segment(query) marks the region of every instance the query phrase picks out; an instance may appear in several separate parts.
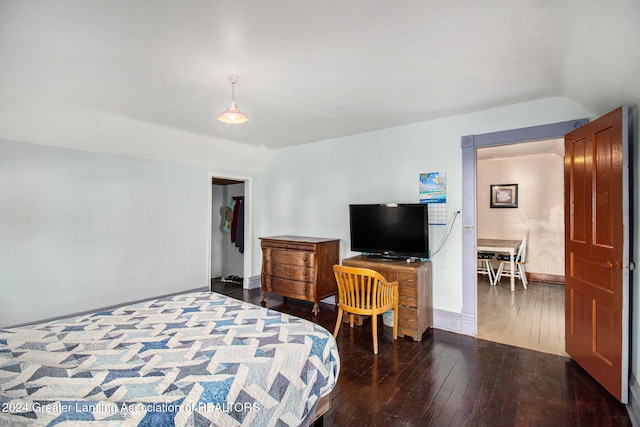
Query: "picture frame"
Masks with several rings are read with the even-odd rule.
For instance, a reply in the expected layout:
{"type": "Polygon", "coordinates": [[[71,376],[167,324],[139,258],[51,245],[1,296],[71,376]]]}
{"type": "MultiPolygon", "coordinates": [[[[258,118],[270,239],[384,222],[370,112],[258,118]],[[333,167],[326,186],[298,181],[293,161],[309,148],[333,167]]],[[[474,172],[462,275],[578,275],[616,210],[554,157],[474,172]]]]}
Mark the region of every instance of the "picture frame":
{"type": "Polygon", "coordinates": [[[490,208],[518,208],[518,184],[494,184],[490,186],[490,208]]]}

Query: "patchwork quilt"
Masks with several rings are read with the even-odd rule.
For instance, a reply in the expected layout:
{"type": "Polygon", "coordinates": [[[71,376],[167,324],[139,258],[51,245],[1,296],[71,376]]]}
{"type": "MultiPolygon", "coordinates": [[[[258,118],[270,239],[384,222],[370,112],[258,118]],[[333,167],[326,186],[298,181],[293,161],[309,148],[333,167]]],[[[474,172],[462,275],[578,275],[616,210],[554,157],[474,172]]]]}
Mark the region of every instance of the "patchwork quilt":
{"type": "Polygon", "coordinates": [[[338,377],[340,363],[336,344],[331,334],[323,328],[311,322],[214,293],[202,292],[167,297],[101,312],[23,327],[0,329],[0,425],[95,426],[308,426],[319,398],[332,390],[338,377]]]}

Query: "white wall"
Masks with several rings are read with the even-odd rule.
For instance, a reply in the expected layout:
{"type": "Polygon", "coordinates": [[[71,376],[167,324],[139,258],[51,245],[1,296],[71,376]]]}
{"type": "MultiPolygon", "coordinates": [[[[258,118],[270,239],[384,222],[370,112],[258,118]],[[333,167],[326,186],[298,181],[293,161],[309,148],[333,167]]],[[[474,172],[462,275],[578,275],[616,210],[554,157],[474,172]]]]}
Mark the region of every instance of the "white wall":
{"type": "Polygon", "coordinates": [[[564,276],[564,190],[563,177],[564,159],[556,154],[547,153],[533,155],[481,160],[477,161],[477,235],[481,238],[497,238],[519,240],[528,235],[526,266],[526,272],[564,276]],[[489,189],[491,184],[511,184],[518,183],[518,208],[490,208],[490,193],[489,189]]]}
{"type": "MultiPolygon", "coordinates": [[[[573,102],[560,98],[552,98],[543,100],[373,132],[278,150],[274,153],[262,174],[264,189],[260,196],[263,207],[260,222],[263,235],[293,234],[340,238],[342,258],[353,255],[349,250],[348,204],[371,202],[418,202],[418,175],[423,172],[443,171],[447,173],[447,217],[451,218],[452,212],[461,208],[461,136],[478,134],[558,122],[590,116],[585,110],[573,102]]],[[[458,220],[443,250],[433,257],[433,289],[434,307],[455,317],[460,315],[462,306],[461,259],[461,225],[458,220]]],[[[432,247],[436,247],[443,238],[445,227],[436,226],[432,228],[432,247]]],[[[255,256],[253,262],[254,271],[259,271],[259,257],[255,256]]]]}
{"type": "Polygon", "coordinates": [[[210,168],[134,158],[129,156],[96,153],[24,143],[0,140],[0,285],[0,322],[2,326],[47,318],[194,288],[208,286],[207,267],[209,216],[209,203],[211,192],[210,168]]]}

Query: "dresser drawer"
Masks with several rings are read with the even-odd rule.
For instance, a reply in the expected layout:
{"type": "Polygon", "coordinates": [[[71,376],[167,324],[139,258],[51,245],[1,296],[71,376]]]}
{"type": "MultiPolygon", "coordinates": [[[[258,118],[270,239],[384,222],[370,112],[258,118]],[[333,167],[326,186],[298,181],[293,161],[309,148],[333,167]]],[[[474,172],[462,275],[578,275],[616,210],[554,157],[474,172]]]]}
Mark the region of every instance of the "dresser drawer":
{"type": "Polygon", "coordinates": [[[315,282],[315,269],[311,267],[279,263],[267,260],[265,260],[263,268],[266,275],[275,276],[282,278],[288,278],[293,280],[297,280],[311,282],[315,282]]]}
{"type": "Polygon", "coordinates": [[[264,286],[269,290],[284,296],[312,300],[314,296],[314,286],[307,282],[291,280],[266,274],[264,276],[264,286]]]}
{"type": "Polygon", "coordinates": [[[293,251],[284,249],[272,248],[263,248],[263,260],[275,263],[300,266],[313,267],[315,264],[315,253],[303,251],[293,251]]]}
{"type": "Polygon", "coordinates": [[[273,248],[286,249],[300,251],[315,251],[315,245],[313,244],[302,242],[280,241],[262,241],[261,245],[263,249],[266,248],[273,248]]]}

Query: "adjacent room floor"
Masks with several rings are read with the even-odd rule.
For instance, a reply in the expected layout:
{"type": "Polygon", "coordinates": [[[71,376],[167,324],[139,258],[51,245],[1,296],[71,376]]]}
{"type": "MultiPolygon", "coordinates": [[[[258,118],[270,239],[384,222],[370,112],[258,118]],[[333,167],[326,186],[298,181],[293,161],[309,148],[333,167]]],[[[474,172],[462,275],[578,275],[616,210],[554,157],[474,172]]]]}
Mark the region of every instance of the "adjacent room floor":
{"type": "Polygon", "coordinates": [[[516,279],[516,289],[513,293],[510,289],[508,278],[504,278],[495,286],[491,286],[486,276],[479,276],[477,296],[478,330],[477,337],[488,340],[558,355],[569,356],[565,351],[565,307],[564,286],[552,283],[529,281],[528,289],[524,289],[520,281],[516,279]]]}
{"type": "MultiPolygon", "coordinates": [[[[426,331],[420,342],[403,338],[393,341],[391,329],[379,323],[379,355],[373,355],[370,321],[366,321],[362,327],[342,327],[336,340],[341,360],[341,371],[331,398],[331,407],[324,417],[324,426],[485,426],[534,426],[543,425],[566,426],[632,426],[625,407],[618,402],[570,358],[535,351],[435,329],[426,331]]],[[[312,316],[312,303],[290,299],[269,293],[266,302],[267,307],[313,321],[333,332],[337,314],[334,306],[322,303],[319,316],[312,316]]],[[[245,290],[237,286],[218,284],[212,290],[259,305],[261,289],[245,290]]]]}

